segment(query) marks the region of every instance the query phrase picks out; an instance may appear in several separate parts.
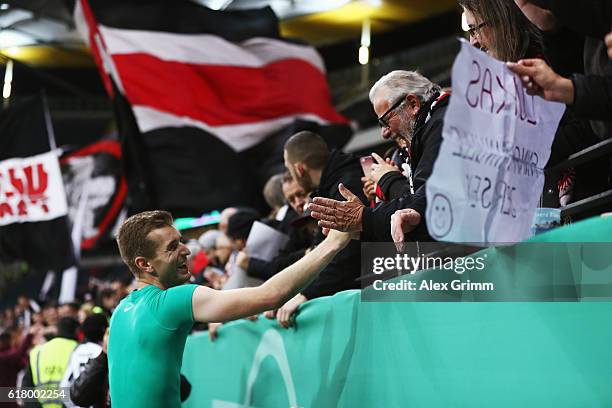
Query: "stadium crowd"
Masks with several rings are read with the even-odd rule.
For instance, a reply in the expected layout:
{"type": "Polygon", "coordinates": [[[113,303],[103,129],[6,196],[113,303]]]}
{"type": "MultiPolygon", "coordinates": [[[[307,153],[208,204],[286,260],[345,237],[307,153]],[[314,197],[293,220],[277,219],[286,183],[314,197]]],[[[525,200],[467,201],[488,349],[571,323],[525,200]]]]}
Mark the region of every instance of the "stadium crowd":
{"type": "MultiPolygon", "coordinates": [[[[425,218],[426,198],[425,189],[441,144],[444,115],[452,94],[419,73],[399,70],[384,75],[371,88],[369,97],[381,128],[381,137],[396,145],[383,156],[372,154],[371,165],[363,166],[359,157],[336,150],[331,151],[319,135],[306,131],[294,134],[283,148],[287,172],[271,177],[262,194],[272,210],[265,216],[253,209],[238,206],[224,209],[218,226],[187,242],[191,282],[219,290],[258,286],[301,258],[321,242],[328,228],[357,234],[362,241],[431,241],[425,218]],[[271,259],[260,259],[251,255],[245,244],[256,221],[287,235],[287,244],[271,259]]],[[[528,91],[547,100],[565,103],[567,107],[556,134],[548,167],[563,162],[570,155],[612,136],[612,40],[610,7],[596,10],[596,2],[578,6],[570,2],[537,0],[459,0],[469,26],[468,37],[473,45],[502,61],[520,77],[528,91]]],[[[29,386],[51,383],[71,388],[72,403],[82,406],[105,406],[109,405],[105,335],[112,313],[122,299],[133,290],[129,278],[94,286],[84,299],[61,305],[20,297],[16,305],[0,313],[0,387],[29,386]]],[[[276,319],[284,329],[293,326],[300,305],[309,300],[360,287],[360,241],[352,240],[320,273],[310,285],[278,309],[265,312],[261,318],[276,319]]],[[[566,204],[608,189],[611,171],[609,157],[595,163],[569,170],[558,176],[559,203],[566,204]]],[[[196,324],[193,330],[208,330],[211,341],[223,341],[221,321],[207,325],[196,324]]],[[[183,378],[181,385],[182,399],[189,395],[189,381],[183,378]]],[[[259,316],[252,316],[255,325],[259,316]]]]}

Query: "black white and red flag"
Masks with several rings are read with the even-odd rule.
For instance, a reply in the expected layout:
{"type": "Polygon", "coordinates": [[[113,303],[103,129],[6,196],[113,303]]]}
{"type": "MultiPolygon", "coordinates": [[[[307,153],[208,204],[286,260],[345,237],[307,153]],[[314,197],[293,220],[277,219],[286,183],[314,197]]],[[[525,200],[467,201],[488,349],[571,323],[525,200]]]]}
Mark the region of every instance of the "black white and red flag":
{"type": "Polygon", "coordinates": [[[283,170],[282,149],[285,140],[295,132],[304,129],[319,131],[333,148],[345,144],[352,133],[347,119],[337,113],[331,102],[323,61],[313,47],[289,42],[280,38],[277,18],[270,8],[234,11],[215,11],[187,0],[173,1],[138,1],[80,0],[75,7],[75,20],[79,29],[88,40],[108,91],[114,100],[126,159],[129,194],[132,207],[153,207],[169,209],[176,215],[197,215],[203,212],[239,204],[258,205],[251,200],[261,197],[261,187],[268,177],[283,170]]]}
{"type": "Polygon", "coordinates": [[[73,241],[80,244],[80,251],[87,251],[102,247],[114,239],[113,232],[124,218],[124,210],[127,187],[122,164],[122,152],[120,144],[115,138],[106,138],[76,150],[67,152],[61,157],[60,162],[68,204],[68,213],[73,229],[73,241]]]}
{"type": "Polygon", "coordinates": [[[51,270],[60,273],[72,267],[75,262],[67,218],[67,204],[58,157],[58,151],[54,149],[52,137],[49,137],[48,122],[41,97],[34,97],[0,111],[0,260],[6,262],[25,261],[34,269],[44,273],[51,270]]]}

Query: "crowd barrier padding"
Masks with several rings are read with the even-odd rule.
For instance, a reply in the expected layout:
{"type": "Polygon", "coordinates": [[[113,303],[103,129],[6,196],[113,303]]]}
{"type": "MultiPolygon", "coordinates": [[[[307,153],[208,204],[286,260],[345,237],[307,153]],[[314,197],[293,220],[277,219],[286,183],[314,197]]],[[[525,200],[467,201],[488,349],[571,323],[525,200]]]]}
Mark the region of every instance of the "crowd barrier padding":
{"type": "MultiPolygon", "coordinates": [[[[607,297],[580,297],[573,302],[557,301],[474,302],[470,295],[453,302],[363,302],[361,291],[348,291],[306,303],[300,308],[296,328],[283,329],[274,321],[261,317],[255,322],[242,320],[221,326],[215,343],[210,341],[206,332],[189,336],[185,352],[182,371],[192,384],[192,393],[183,406],[224,408],[249,407],[520,407],[612,407],[612,305],[607,297]]],[[[533,238],[531,242],[612,242],[612,219],[597,218],[567,226],[533,238]]],[[[610,260],[601,270],[601,258],[612,255],[586,251],[580,253],[587,270],[598,264],[583,280],[598,282],[591,275],[599,270],[610,271],[610,260]]],[[[497,274],[515,263],[533,264],[538,259],[509,259],[505,250],[490,248],[490,257],[499,257],[499,263],[491,263],[497,274]]],[[[573,273],[580,269],[570,250],[569,257],[559,259],[555,267],[564,268],[573,273]]]]}

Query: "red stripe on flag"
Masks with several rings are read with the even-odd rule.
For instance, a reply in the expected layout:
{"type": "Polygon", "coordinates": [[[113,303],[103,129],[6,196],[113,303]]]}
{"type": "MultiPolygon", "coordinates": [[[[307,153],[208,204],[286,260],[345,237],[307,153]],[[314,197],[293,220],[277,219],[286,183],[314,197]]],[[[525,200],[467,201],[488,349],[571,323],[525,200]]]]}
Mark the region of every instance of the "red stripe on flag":
{"type": "Polygon", "coordinates": [[[84,18],[89,30],[89,36],[88,40],[92,53],[95,62],[101,75],[104,86],[109,96],[113,97],[113,88],[111,79],[104,69],[104,65],[95,38],[97,36],[104,47],[104,40],[99,33],[97,24],[93,13],[87,0],[81,0],[81,6],[84,18]]]}
{"type": "Polygon", "coordinates": [[[325,75],[315,67],[305,61],[297,59],[280,60],[260,68],[190,64],[162,60],[146,54],[120,54],[112,56],[124,87],[127,98],[132,105],[144,105],[180,116],[186,116],[213,126],[251,123],[298,114],[313,114],[327,121],[337,123],[348,123],[347,119],[337,113],[331,103],[325,75]]]}

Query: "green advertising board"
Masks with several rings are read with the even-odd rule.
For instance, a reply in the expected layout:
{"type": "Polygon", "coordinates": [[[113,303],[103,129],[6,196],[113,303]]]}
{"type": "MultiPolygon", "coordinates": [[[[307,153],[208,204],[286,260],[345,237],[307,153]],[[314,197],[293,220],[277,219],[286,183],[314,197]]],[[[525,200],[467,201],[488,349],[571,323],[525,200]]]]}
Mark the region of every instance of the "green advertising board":
{"type": "MultiPolygon", "coordinates": [[[[579,296],[573,301],[477,301],[469,296],[460,296],[452,302],[390,301],[362,301],[363,291],[348,291],[306,303],[300,308],[296,327],[286,330],[261,316],[256,322],[242,320],[223,325],[216,342],[210,342],[206,332],[189,336],[182,369],[194,388],[184,407],[539,407],[612,407],[612,305],[606,296],[579,296]]],[[[573,256],[559,258],[554,268],[567,269],[574,278],[578,270],[583,272],[576,281],[585,287],[606,286],[612,273],[612,254],[589,250],[586,245],[573,256]],[[607,277],[598,280],[592,274],[607,277]]],[[[612,242],[612,219],[594,219],[562,228],[535,238],[533,242],[612,242]]],[[[500,262],[488,262],[490,274],[501,274],[508,265],[506,252],[491,248],[490,257],[500,256],[500,262]]],[[[514,259],[512,266],[535,263],[534,253],[525,259],[514,259]]],[[[410,279],[421,279],[417,273],[410,279]]]]}

